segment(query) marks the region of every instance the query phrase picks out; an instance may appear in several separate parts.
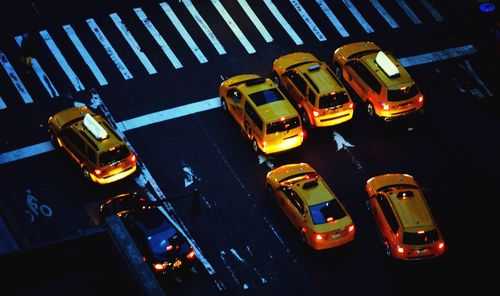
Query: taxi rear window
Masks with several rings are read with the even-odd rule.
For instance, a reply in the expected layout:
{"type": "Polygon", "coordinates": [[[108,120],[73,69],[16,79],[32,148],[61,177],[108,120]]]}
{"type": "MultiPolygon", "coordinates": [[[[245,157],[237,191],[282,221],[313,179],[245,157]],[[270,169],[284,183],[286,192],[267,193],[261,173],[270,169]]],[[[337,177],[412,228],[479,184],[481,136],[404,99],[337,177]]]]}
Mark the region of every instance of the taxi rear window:
{"type": "Polygon", "coordinates": [[[122,146],[114,147],[112,148],[107,151],[103,152],[100,156],[100,165],[103,166],[109,165],[113,163],[121,161],[126,158],[130,155],[130,151],[128,149],[125,145],[120,145],[122,146]]]}
{"type": "Polygon", "coordinates": [[[249,96],[256,106],[260,106],[264,104],[271,103],[277,101],[285,100],[285,99],[280,93],[277,89],[269,89],[260,92],[254,93],[250,95],[249,96]]]}
{"type": "Polygon", "coordinates": [[[315,225],[327,223],[327,218],[332,218],[335,220],[337,220],[347,216],[344,210],[336,199],[319,204],[313,205],[309,207],[312,220],[315,225]]]}
{"type": "Polygon", "coordinates": [[[343,105],[344,104],[349,102],[349,99],[347,93],[343,92],[337,92],[339,93],[334,93],[323,96],[319,98],[319,108],[321,109],[332,108],[343,105]]]}
{"type": "Polygon", "coordinates": [[[266,131],[267,134],[271,134],[277,132],[284,132],[295,128],[300,126],[300,121],[299,117],[292,117],[294,118],[290,118],[273,122],[267,124],[266,131]]]}
{"type": "Polygon", "coordinates": [[[422,245],[432,243],[438,240],[439,239],[437,230],[433,228],[433,230],[420,233],[404,232],[403,237],[403,242],[404,244],[415,245],[422,245]]]}
{"type": "Polygon", "coordinates": [[[419,91],[418,87],[415,84],[410,87],[407,87],[394,90],[388,90],[388,101],[401,101],[405,100],[410,99],[418,95],[419,91]]]}

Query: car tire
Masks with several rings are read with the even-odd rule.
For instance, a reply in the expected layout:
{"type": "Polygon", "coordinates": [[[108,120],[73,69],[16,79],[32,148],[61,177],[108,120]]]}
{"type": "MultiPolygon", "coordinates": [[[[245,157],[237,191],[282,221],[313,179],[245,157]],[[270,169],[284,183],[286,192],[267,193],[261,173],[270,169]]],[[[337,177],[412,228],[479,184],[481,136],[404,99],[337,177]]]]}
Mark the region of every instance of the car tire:
{"type": "Polygon", "coordinates": [[[375,117],[375,110],[373,104],[368,101],[366,105],[366,110],[369,117],[375,117]]]}
{"type": "Polygon", "coordinates": [[[273,82],[278,86],[282,85],[281,84],[281,83],[280,79],[277,73],[273,71],[272,78],[273,78],[273,82]]]}
{"type": "Polygon", "coordinates": [[[307,238],[305,232],[300,229],[298,230],[299,232],[299,237],[300,241],[304,244],[307,244],[307,238]]]}
{"type": "Polygon", "coordinates": [[[252,142],[252,147],[254,151],[258,153],[259,151],[259,149],[258,144],[256,139],[253,139],[252,142]]]}
{"type": "Polygon", "coordinates": [[[302,121],[303,126],[306,128],[310,128],[310,122],[307,115],[306,111],[302,109],[300,112],[300,116],[302,121]]]}
{"type": "Polygon", "coordinates": [[[90,181],[91,180],[90,173],[86,167],[84,167],[82,168],[83,176],[84,176],[86,180],[90,181]]]}
{"type": "Polygon", "coordinates": [[[337,77],[341,79],[343,78],[342,75],[342,71],[340,65],[338,63],[334,63],[333,66],[334,74],[338,76],[337,77]]]}
{"type": "Polygon", "coordinates": [[[54,132],[50,129],[49,130],[49,134],[50,140],[52,144],[55,148],[60,147],[60,145],[58,141],[57,137],[54,132]]]}
{"type": "Polygon", "coordinates": [[[384,241],[385,251],[386,256],[388,257],[392,257],[392,254],[390,244],[386,241],[384,241]]]}
{"type": "Polygon", "coordinates": [[[226,112],[228,111],[228,108],[226,100],[223,98],[221,98],[221,106],[223,111],[226,112]]]}

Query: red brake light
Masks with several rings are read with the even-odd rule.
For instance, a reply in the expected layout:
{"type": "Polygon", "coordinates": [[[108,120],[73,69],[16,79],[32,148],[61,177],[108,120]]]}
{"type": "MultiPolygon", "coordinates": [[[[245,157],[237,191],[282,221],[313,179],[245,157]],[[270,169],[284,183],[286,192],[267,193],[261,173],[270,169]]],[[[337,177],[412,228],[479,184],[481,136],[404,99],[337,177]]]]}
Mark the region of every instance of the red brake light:
{"type": "Polygon", "coordinates": [[[191,250],[187,255],[186,257],[189,259],[193,259],[195,257],[195,253],[194,250],[191,250]]]}
{"type": "Polygon", "coordinates": [[[130,157],[130,161],[133,162],[137,161],[136,160],[136,155],[134,154],[133,153],[130,157]]]}
{"type": "Polygon", "coordinates": [[[316,234],[315,236],[316,240],[323,240],[323,235],[320,234],[316,234]]]}
{"type": "Polygon", "coordinates": [[[319,112],[315,111],[313,111],[313,115],[314,117],[318,117],[319,116],[319,112]]]}
{"type": "Polygon", "coordinates": [[[102,173],[101,170],[97,169],[94,170],[95,175],[97,175],[97,176],[101,174],[102,173]]]}
{"type": "Polygon", "coordinates": [[[267,143],[266,141],[262,141],[262,146],[265,147],[266,147],[267,143]]]}
{"type": "Polygon", "coordinates": [[[397,249],[398,253],[404,253],[404,248],[403,247],[399,247],[398,245],[397,249]]]}
{"type": "Polygon", "coordinates": [[[443,243],[445,242],[440,242],[438,246],[439,249],[444,249],[445,244],[443,243]]]}
{"type": "Polygon", "coordinates": [[[334,220],[333,217],[329,217],[325,220],[328,222],[332,222],[334,220]]]}
{"type": "Polygon", "coordinates": [[[166,266],[160,263],[157,263],[153,265],[154,269],[158,271],[160,271],[166,268],[166,266]]]}
{"type": "Polygon", "coordinates": [[[352,232],[354,229],[355,228],[354,225],[350,225],[348,228],[348,232],[352,232]]]}
{"type": "Polygon", "coordinates": [[[349,105],[349,109],[353,109],[354,105],[355,104],[351,103],[349,105]]]}
{"type": "Polygon", "coordinates": [[[419,95],[418,102],[421,103],[422,103],[424,99],[423,95],[421,95],[420,97],[419,95]]]}

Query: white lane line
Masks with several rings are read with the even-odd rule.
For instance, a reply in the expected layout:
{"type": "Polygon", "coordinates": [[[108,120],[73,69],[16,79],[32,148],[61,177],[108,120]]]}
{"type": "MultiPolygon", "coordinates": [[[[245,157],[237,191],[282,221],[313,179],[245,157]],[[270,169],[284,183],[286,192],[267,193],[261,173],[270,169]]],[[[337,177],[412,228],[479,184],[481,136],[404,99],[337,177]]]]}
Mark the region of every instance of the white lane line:
{"type": "Polygon", "coordinates": [[[134,11],[153,37],[160,46],[167,57],[171,62],[174,68],[178,69],[183,67],[175,54],[156,28],[147,17],[141,8],[135,8],[134,11]]]}
{"type": "Polygon", "coordinates": [[[52,151],[54,148],[50,141],[43,142],[33,145],[18,149],[8,152],[0,154],[0,164],[10,163],[15,161],[33,156],[52,151]]]}
{"type": "Polygon", "coordinates": [[[398,59],[402,66],[407,67],[415,66],[417,65],[435,62],[454,58],[467,55],[473,54],[477,52],[477,49],[472,45],[466,45],[464,46],[458,47],[437,51],[432,52],[418,55],[410,57],[402,58],[398,59]]]}
{"type": "Polygon", "coordinates": [[[68,36],[80,54],[95,77],[101,86],[109,84],[105,78],[92,57],[82,43],[71,26],[68,24],[63,26],[63,28],[66,32],[68,36]]]}
{"type": "Polygon", "coordinates": [[[343,2],[345,5],[350,11],[359,23],[364,29],[367,33],[371,33],[375,31],[373,29],[364,18],[359,11],[350,0],[343,0],[343,2]]]}
{"type": "Polygon", "coordinates": [[[80,80],[72,69],[63,55],[46,29],[39,32],[42,37],[52,53],[61,67],[64,71],[74,87],[77,91],[81,91],[85,89],[80,80]]]}
{"type": "Polygon", "coordinates": [[[91,30],[106,51],[121,73],[125,80],[134,78],[115,50],[111,44],[93,19],[87,19],[86,21],[91,30]]]}
{"type": "Polygon", "coordinates": [[[226,51],[208,25],[204,20],[192,3],[190,0],[185,0],[181,2],[186,6],[186,7],[199,26],[203,31],[212,44],[220,55],[226,54],[226,51]]]}
{"type": "Polygon", "coordinates": [[[170,109],[160,111],[137,117],[131,119],[125,120],[118,124],[118,129],[123,132],[138,128],[152,124],[172,119],[181,117],[200,112],[217,108],[221,106],[219,97],[215,97],[213,98],[181,106],[170,109]]]}
{"type": "Polygon", "coordinates": [[[119,30],[134,52],[138,57],[150,75],[158,73],[152,64],[128,29],[121,19],[117,13],[113,13],[109,15],[119,30]]]}
{"type": "Polygon", "coordinates": [[[240,285],[240,281],[239,280],[236,276],[236,274],[233,269],[229,266],[225,257],[226,257],[226,252],[223,250],[221,250],[220,253],[220,257],[226,268],[230,273],[234,281],[239,285],[240,285]]]}
{"type": "Polygon", "coordinates": [[[385,9],[380,3],[378,0],[370,0],[372,4],[377,10],[379,13],[393,29],[398,28],[399,26],[395,20],[392,17],[385,9]]]}
{"type": "Polygon", "coordinates": [[[6,109],[7,107],[3,100],[1,96],[0,97],[0,109],[6,109]]]}
{"type": "Polygon", "coordinates": [[[7,58],[3,51],[0,50],[0,62],[11,80],[25,103],[33,103],[33,101],[30,95],[22,82],[7,58]]]}
{"type": "Polygon", "coordinates": [[[255,48],[254,48],[246,37],[237,25],[224,7],[220,2],[219,0],[211,0],[212,3],[219,13],[223,18],[232,31],[249,54],[252,54],[256,52],[255,48]]]}
{"type": "Polygon", "coordinates": [[[171,21],[177,30],[181,35],[190,48],[194,55],[196,56],[200,63],[205,63],[208,61],[184,26],[180,21],[169,5],[165,2],[161,2],[160,5],[171,21]]]}
{"type": "MultiPolygon", "coordinates": [[[[51,98],[58,97],[59,95],[58,91],[56,89],[47,75],[43,70],[38,62],[36,58],[32,58],[32,68],[35,73],[38,77],[49,94],[51,98]]],[[[21,47],[22,40],[22,36],[20,35],[15,37],[16,43],[21,47]]]]}
{"type": "Polygon", "coordinates": [[[295,9],[299,14],[310,29],[315,35],[316,37],[319,41],[323,41],[327,40],[323,33],[321,31],[309,15],[302,6],[298,0],[290,0],[290,2],[294,7],[295,9]]]}
{"type": "Polygon", "coordinates": [[[230,249],[230,250],[234,257],[239,261],[244,264],[247,262],[237,253],[237,251],[233,248],[230,249]]]}
{"type": "Polygon", "coordinates": [[[270,11],[272,15],[273,15],[283,28],[285,30],[295,43],[297,45],[301,45],[304,43],[303,42],[296,32],[295,32],[291,26],[286,20],[278,9],[271,0],[263,0],[263,1],[270,11]]]}
{"type": "Polygon", "coordinates": [[[441,22],[443,21],[443,17],[441,15],[432,5],[428,0],[420,0],[420,1],[431,14],[436,21],[441,22]]]}
{"type": "Polygon", "coordinates": [[[397,0],[397,2],[414,24],[421,24],[422,22],[416,15],[413,11],[404,0],[397,0]]]}
{"type": "Polygon", "coordinates": [[[317,3],[322,10],[332,23],[337,30],[341,35],[343,37],[347,37],[350,35],[349,34],[341,23],[328,6],[323,0],[316,0],[317,3]]]}
{"type": "Polygon", "coordinates": [[[245,12],[250,19],[263,37],[266,42],[269,43],[273,41],[273,38],[262,23],[255,13],[249,5],[246,0],[238,0],[238,2],[245,12]]]}
{"type": "MultiPolygon", "coordinates": [[[[145,126],[205,111],[221,107],[219,96],[213,98],[173,108],[160,111],[126,120],[116,123],[118,131],[124,132],[145,126]]],[[[460,47],[452,48],[414,56],[398,59],[404,67],[408,67],[445,60],[462,56],[473,54],[477,52],[476,48],[472,45],[468,45],[460,47]]],[[[0,164],[11,162],[28,157],[53,150],[53,148],[49,141],[39,144],[0,154],[0,164]],[[24,151],[25,149],[29,150],[38,145],[47,145],[51,148],[45,152],[46,147],[38,153],[24,151]]],[[[246,187],[238,178],[231,167],[229,163],[224,157],[218,148],[214,146],[239,183],[242,188],[246,187]]],[[[0,51],[0,60],[4,59],[3,51],[0,51]]]]}

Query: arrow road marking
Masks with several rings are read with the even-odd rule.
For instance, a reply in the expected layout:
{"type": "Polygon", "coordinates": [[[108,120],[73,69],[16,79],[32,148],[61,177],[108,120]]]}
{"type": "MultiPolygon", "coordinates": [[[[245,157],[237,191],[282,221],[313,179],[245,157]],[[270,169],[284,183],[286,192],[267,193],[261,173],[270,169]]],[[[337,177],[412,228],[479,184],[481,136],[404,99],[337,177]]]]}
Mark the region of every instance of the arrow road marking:
{"type": "Polygon", "coordinates": [[[346,149],[347,151],[347,148],[355,147],[355,146],[346,141],[340,134],[335,131],[334,130],[333,136],[335,141],[337,145],[337,151],[341,150],[342,149],[346,149]]]}

